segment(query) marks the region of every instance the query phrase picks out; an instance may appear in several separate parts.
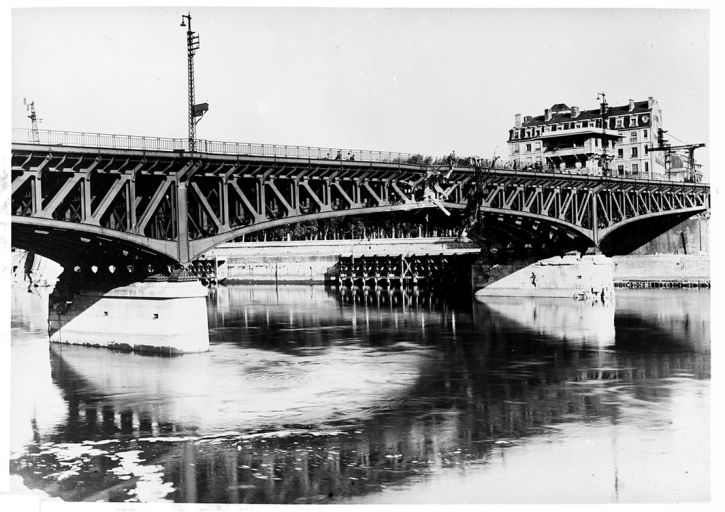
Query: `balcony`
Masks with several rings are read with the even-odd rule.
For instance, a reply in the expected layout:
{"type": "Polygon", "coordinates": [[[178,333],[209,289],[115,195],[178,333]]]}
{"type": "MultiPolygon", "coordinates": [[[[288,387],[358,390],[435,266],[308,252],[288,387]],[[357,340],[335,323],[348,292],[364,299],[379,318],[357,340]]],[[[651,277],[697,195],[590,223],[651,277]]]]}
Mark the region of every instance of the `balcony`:
{"type": "Polygon", "coordinates": [[[576,135],[591,135],[604,136],[605,138],[618,139],[622,137],[618,131],[593,127],[582,127],[584,128],[579,128],[560,130],[552,132],[541,133],[540,138],[545,139],[553,139],[563,137],[568,137],[576,135]]]}
{"type": "MultiPolygon", "coordinates": [[[[604,152],[604,148],[598,147],[594,147],[590,142],[580,146],[570,147],[544,148],[544,157],[558,157],[591,155],[602,155],[604,152]]],[[[611,147],[607,151],[608,154],[613,155],[614,151],[611,147]]]]}

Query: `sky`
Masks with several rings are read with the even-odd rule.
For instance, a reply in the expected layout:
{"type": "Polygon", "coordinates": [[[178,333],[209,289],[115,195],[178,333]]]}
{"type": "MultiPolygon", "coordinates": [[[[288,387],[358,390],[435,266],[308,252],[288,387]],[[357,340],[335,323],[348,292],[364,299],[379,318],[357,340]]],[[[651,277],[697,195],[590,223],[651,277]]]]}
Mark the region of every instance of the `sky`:
{"type": "MultiPolygon", "coordinates": [[[[196,102],[208,102],[211,107],[196,129],[199,139],[397,151],[435,155],[507,155],[506,141],[516,113],[539,115],[555,102],[597,109],[597,92],[605,92],[611,105],[655,97],[662,108],[665,128],[682,141],[708,143],[709,105],[709,15],[707,10],[657,9],[546,9],[192,8],[192,28],[200,35],[200,48],[196,55],[196,102]]],[[[22,98],[34,99],[43,129],[186,138],[187,89],[185,28],[180,27],[182,8],[96,8],[18,9],[12,10],[12,127],[29,128],[22,98]]],[[[707,150],[698,150],[699,162],[707,163],[707,150]]]]}

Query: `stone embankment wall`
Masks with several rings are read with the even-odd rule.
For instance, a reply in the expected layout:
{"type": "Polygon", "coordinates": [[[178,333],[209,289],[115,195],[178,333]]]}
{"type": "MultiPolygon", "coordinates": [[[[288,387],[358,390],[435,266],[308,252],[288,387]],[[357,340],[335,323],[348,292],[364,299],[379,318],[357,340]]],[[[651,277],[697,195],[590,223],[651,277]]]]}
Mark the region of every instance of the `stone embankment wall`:
{"type": "Polygon", "coordinates": [[[709,216],[699,215],[688,219],[634,251],[630,255],[676,254],[684,254],[688,255],[705,254],[709,254],[710,240],[710,227],[709,216]]]}
{"type": "Polygon", "coordinates": [[[639,248],[630,255],[613,257],[615,283],[622,284],[633,282],[672,282],[685,283],[710,281],[710,225],[709,216],[698,216],[688,219],[639,248]]]}
{"type": "Polygon", "coordinates": [[[679,282],[694,281],[702,282],[710,280],[710,268],[709,255],[705,254],[695,255],[673,254],[655,254],[653,255],[636,255],[618,256],[613,258],[614,268],[614,280],[618,283],[625,283],[631,281],[675,281],[679,282]]]}
{"type": "Polygon", "coordinates": [[[253,242],[222,244],[206,254],[206,258],[225,262],[219,267],[219,277],[229,283],[321,283],[337,273],[336,267],[340,256],[349,257],[393,255],[459,254],[478,253],[480,248],[469,242],[458,242],[453,238],[441,238],[329,240],[298,241],[286,242],[253,242]]]}

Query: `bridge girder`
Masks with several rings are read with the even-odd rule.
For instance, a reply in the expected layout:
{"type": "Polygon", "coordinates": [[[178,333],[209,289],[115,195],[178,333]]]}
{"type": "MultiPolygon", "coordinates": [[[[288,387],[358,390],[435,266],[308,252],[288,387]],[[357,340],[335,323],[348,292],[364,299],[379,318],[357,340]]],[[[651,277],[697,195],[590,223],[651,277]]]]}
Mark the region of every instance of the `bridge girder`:
{"type": "MultiPolygon", "coordinates": [[[[78,233],[78,237],[114,240],[126,250],[150,251],[155,256],[186,264],[216,245],[252,232],[297,222],[351,215],[421,210],[440,207],[453,211],[464,209],[478,181],[482,189],[481,211],[489,215],[501,215],[515,223],[517,218],[559,228],[578,240],[597,246],[638,220],[647,223],[656,217],[681,218],[709,209],[710,198],[708,185],[493,169],[477,176],[471,168],[455,167],[447,179],[432,179],[428,167],[401,163],[189,153],[182,151],[156,151],[21,144],[12,144],[12,220],[18,243],[43,242],[28,234],[31,227],[78,233]]],[[[512,238],[518,228],[511,223],[512,238]]],[[[610,243],[602,246],[616,252],[610,243]]]]}

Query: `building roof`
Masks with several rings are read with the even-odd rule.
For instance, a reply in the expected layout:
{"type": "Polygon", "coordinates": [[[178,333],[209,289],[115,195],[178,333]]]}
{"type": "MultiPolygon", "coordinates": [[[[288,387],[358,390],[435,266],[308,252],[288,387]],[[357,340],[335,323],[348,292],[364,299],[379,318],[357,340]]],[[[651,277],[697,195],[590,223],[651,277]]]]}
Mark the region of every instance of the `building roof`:
{"type": "MultiPolygon", "coordinates": [[[[546,121],[544,115],[536,116],[522,123],[522,127],[527,127],[554,124],[575,120],[576,121],[601,118],[600,109],[588,110],[583,110],[574,118],[570,112],[556,113],[563,109],[570,109],[564,103],[552,105],[551,110],[552,113],[550,121],[546,121]]],[[[628,104],[620,106],[609,107],[607,116],[609,117],[620,115],[626,115],[648,113],[652,110],[648,106],[648,100],[635,102],[634,108],[631,112],[628,104]]]]}
{"type": "Polygon", "coordinates": [[[550,110],[555,113],[557,112],[566,111],[570,110],[570,107],[563,103],[553,104],[550,110]]]}

